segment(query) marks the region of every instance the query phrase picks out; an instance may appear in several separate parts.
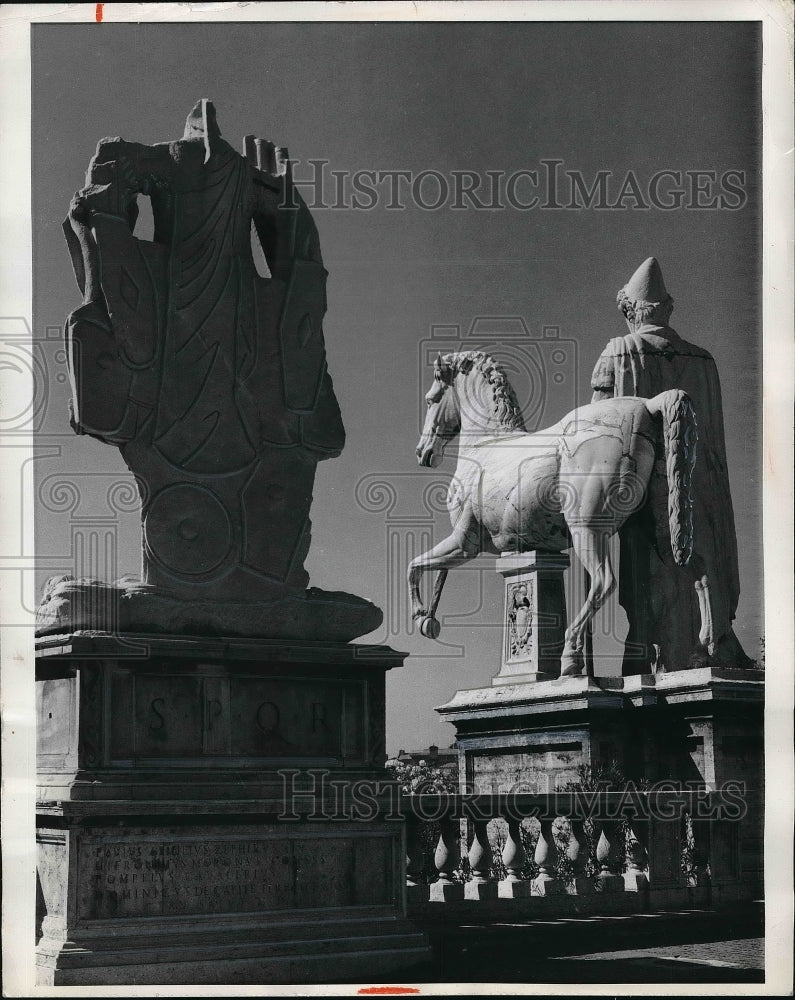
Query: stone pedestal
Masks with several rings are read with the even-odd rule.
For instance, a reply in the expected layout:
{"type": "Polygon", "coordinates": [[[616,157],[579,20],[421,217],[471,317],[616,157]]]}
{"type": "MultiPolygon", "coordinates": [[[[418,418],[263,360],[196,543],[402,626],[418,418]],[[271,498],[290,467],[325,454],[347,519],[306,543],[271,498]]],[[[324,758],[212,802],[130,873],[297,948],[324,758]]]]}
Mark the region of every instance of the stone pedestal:
{"type": "Polygon", "coordinates": [[[726,789],[736,799],[737,813],[730,822],[717,822],[714,817],[692,823],[698,884],[708,886],[712,900],[763,897],[765,765],[764,761],[764,671],[706,667],[693,670],[664,673],[651,678],[645,675],[624,678],[623,695],[636,723],[629,728],[626,753],[639,755],[638,767],[653,783],[673,774],[678,781],[709,790],[726,789]],[[699,866],[698,855],[709,854],[709,870],[699,866]]]}
{"type": "Polygon", "coordinates": [[[714,789],[729,780],[743,781],[749,791],[761,791],[762,772],[764,671],[706,667],[669,673],[626,677],[562,677],[547,683],[523,682],[458,691],[450,701],[435,710],[456,727],[457,744],[463,763],[462,776],[475,792],[507,791],[519,781],[540,793],[555,791],[576,780],[579,766],[617,764],[628,778],[655,780],[672,778],[714,789]]]}
{"type": "Polygon", "coordinates": [[[492,680],[493,685],[518,683],[524,681],[551,679],[560,676],[560,659],[563,648],[566,623],[566,607],[563,574],[569,565],[569,557],[564,553],[530,552],[515,554],[503,554],[497,562],[496,570],[505,580],[503,643],[500,671],[492,680]]]}
{"type": "Polygon", "coordinates": [[[38,874],[43,912],[37,956],[39,982],[44,985],[306,983],[405,976],[428,955],[424,939],[405,921],[404,840],[397,789],[384,770],[384,679],[386,670],[401,665],[404,655],[382,646],[77,633],[40,639],[37,663],[38,721],[38,874]]]}
{"type": "Polygon", "coordinates": [[[455,725],[461,778],[474,792],[493,793],[514,789],[540,793],[552,792],[578,780],[580,766],[608,762],[622,752],[617,743],[616,721],[623,707],[620,678],[596,680],[583,676],[561,678],[544,683],[533,681],[458,691],[450,702],[436,709],[444,719],[455,725]]]}
{"type": "Polygon", "coordinates": [[[454,882],[445,882],[440,879],[430,884],[429,889],[429,898],[431,902],[442,902],[459,901],[465,898],[465,888],[462,883],[454,882]]]}
{"type": "Polygon", "coordinates": [[[498,897],[505,899],[518,899],[527,898],[532,895],[532,883],[528,881],[522,881],[510,879],[503,879],[498,882],[498,897]]]}
{"type": "Polygon", "coordinates": [[[491,881],[478,881],[472,880],[464,884],[464,898],[469,900],[484,901],[498,898],[498,883],[491,881]]]}
{"type": "MultiPolygon", "coordinates": [[[[653,675],[606,678],[566,677],[544,683],[528,681],[460,691],[436,711],[455,726],[462,784],[477,794],[516,791],[550,793],[582,780],[581,768],[591,768],[590,780],[598,779],[600,770],[614,764],[628,780],[647,785],[664,781],[660,788],[727,792],[738,808],[722,818],[693,816],[692,833],[698,887],[708,886],[713,899],[754,898],[762,893],[764,763],[763,752],[764,671],[706,667],[653,675]],[[709,867],[698,859],[709,854],[709,867]]],[[[652,843],[650,853],[659,860],[647,879],[642,871],[629,870],[630,888],[662,888],[682,884],[678,856],[681,833],[674,823],[654,826],[656,839],[670,835],[671,844],[652,843]]],[[[616,874],[615,887],[627,880],[616,874]]]]}

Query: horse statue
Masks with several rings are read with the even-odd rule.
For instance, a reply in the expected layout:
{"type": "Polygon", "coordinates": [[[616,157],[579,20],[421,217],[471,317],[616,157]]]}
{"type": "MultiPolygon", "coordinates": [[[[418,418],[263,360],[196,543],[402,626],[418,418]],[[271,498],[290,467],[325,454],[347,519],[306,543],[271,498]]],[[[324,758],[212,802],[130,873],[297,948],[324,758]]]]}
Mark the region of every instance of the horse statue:
{"type": "Polygon", "coordinates": [[[561,662],[561,676],[583,673],[585,639],[593,616],[617,586],[609,555],[609,540],[631,515],[645,506],[656,457],[665,455],[667,488],[667,524],[654,523],[660,557],[687,568],[696,588],[701,616],[700,642],[710,652],[713,645],[708,583],[703,559],[694,551],[691,488],[697,437],[696,415],[686,392],[670,389],[650,399],[623,396],[578,407],[546,430],[528,434],[510,382],[493,358],[478,350],[437,356],[434,366],[434,382],[426,395],[427,413],[416,453],[421,466],[437,467],[449,442],[460,435],[457,467],[446,497],[453,530],[447,538],[410,562],[408,576],[413,618],[420,621],[421,634],[436,640],[441,630],[435,612],[447,572],[484,552],[491,554],[537,550],[559,552],[571,547],[591,579],[585,603],[567,627],[561,662]],[[422,573],[439,570],[431,605],[424,607],[420,590],[422,573]]]}

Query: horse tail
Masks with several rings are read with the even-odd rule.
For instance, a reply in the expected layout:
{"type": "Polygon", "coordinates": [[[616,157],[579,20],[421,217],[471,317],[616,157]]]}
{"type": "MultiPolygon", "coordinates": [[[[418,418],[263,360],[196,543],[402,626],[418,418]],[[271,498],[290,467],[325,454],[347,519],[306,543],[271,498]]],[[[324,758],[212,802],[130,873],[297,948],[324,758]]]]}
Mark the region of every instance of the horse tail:
{"type": "Polygon", "coordinates": [[[673,389],[664,392],[647,401],[647,407],[652,414],[662,414],[663,432],[668,490],[668,509],[671,544],[674,559],[677,565],[684,566],[689,563],[693,550],[693,518],[692,475],[696,459],[697,427],[695,412],[690,397],[683,390],[673,389]]]}

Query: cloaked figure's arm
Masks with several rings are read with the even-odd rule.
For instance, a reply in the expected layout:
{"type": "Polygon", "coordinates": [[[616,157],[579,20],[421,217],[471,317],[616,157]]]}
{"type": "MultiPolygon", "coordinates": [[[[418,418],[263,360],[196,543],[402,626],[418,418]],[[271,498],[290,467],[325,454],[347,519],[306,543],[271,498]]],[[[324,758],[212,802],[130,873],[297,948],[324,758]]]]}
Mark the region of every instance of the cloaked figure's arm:
{"type": "Polygon", "coordinates": [[[301,442],[321,459],[340,454],[345,438],[340,412],[327,369],[322,324],[326,309],[326,271],[323,265],[317,228],[308,208],[295,187],[287,149],[249,135],[245,140],[246,155],[251,165],[254,194],[253,220],[272,278],[285,283],[285,290],[279,331],[285,403],[289,411],[301,414],[301,442]]]}
{"type": "Polygon", "coordinates": [[[255,199],[253,220],[272,278],[288,281],[295,259],[301,259],[323,266],[319,237],[315,223],[293,180],[292,169],[287,148],[279,147],[267,140],[246,136],[245,141],[246,157],[251,165],[255,199]]]}
{"type": "MultiPolygon", "coordinates": [[[[120,444],[135,437],[157,395],[155,365],[163,326],[164,288],[168,248],[160,243],[138,240],[133,234],[138,213],[137,196],[149,195],[167,206],[170,196],[171,161],[167,145],[146,146],[116,138],[101,140],[88,168],[85,187],[74,195],[63,227],[77,282],[83,296],[83,304],[70,315],[66,331],[72,394],[72,424],[77,433],[87,433],[109,443],[120,444]]],[[[161,221],[155,240],[168,230],[161,221]]]]}
{"type": "MultiPolygon", "coordinates": [[[[63,227],[78,285],[84,297],[84,303],[101,300],[101,280],[96,242],[96,227],[106,221],[123,222],[131,241],[138,214],[137,196],[143,195],[162,199],[169,192],[172,164],[167,145],[150,146],[128,142],[119,138],[103,138],[99,143],[87,170],[85,186],[73,196],[63,227]]],[[[166,242],[165,229],[161,222],[161,233],[155,232],[155,242],[166,242]]]]}
{"type": "Polygon", "coordinates": [[[594,368],[591,379],[591,386],[593,393],[591,403],[597,402],[615,397],[615,378],[614,357],[609,343],[600,356],[594,368]]]}

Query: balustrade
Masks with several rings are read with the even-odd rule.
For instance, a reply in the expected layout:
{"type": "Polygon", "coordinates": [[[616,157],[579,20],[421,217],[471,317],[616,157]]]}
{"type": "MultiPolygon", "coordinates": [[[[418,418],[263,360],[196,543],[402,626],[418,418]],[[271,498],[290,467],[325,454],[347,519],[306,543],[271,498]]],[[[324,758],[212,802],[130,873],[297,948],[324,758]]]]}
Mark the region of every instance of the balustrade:
{"type": "Polygon", "coordinates": [[[623,876],[625,890],[630,891],[643,891],[650,885],[646,872],[648,865],[648,821],[638,817],[634,817],[627,822],[626,841],[626,870],[623,876]]]}
{"type": "Polygon", "coordinates": [[[622,875],[625,852],[623,846],[624,831],[622,825],[616,820],[609,819],[602,821],[599,825],[600,831],[596,849],[596,859],[599,866],[597,877],[597,883],[599,890],[605,892],[624,891],[624,881],[622,875]]]}
{"type": "Polygon", "coordinates": [[[585,820],[574,817],[569,819],[569,836],[565,855],[569,864],[571,875],[571,890],[573,894],[584,895],[593,892],[594,888],[593,881],[587,877],[588,847],[585,829],[585,820]]]}
{"type": "Polygon", "coordinates": [[[465,883],[465,899],[478,899],[495,898],[497,894],[497,885],[491,878],[490,873],[493,857],[493,853],[488,834],[488,820],[480,819],[473,819],[470,823],[472,830],[472,839],[468,854],[470,873],[470,880],[465,883]]]}
{"type": "MultiPolygon", "coordinates": [[[[713,838],[719,846],[727,839],[723,832],[728,820],[694,818],[683,841],[689,802],[687,794],[666,801],[638,792],[633,812],[622,805],[621,793],[570,793],[543,795],[434,795],[406,796],[403,801],[407,822],[407,882],[410,899],[433,903],[461,901],[481,902],[525,899],[529,897],[589,897],[597,893],[626,894],[627,907],[642,908],[648,891],[675,892],[671,902],[686,902],[694,880],[700,886],[708,885],[713,838]],[[431,866],[423,855],[422,823],[437,822],[439,833],[431,866]],[[493,844],[504,840],[500,856],[493,844]],[[462,863],[462,831],[466,854],[462,863]]],[[[596,897],[588,904],[592,911],[602,905],[596,897]]],[[[720,861],[722,872],[731,866],[720,861]]]]}
{"type": "Polygon", "coordinates": [[[431,900],[445,901],[464,898],[464,887],[462,882],[456,880],[455,874],[461,860],[460,843],[460,821],[449,814],[445,814],[439,819],[440,833],[434,857],[434,862],[439,878],[431,885],[431,900]]]}
{"type": "Polygon", "coordinates": [[[695,885],[701,888],[709,888],[711,881],[711,877],[709,860],[710,854],[710,841],[709,820],[689,817],[689,824],[692,836],[692,877],[695,885]]]}
{"type": "Polygon", "coordinates": [[[502,854],[502,860],[507,873],[499,884],[499,896],[503,898],[518,898],[529,895],[531,891],[531,885],[523,878],[523,871],[526,861],[526,853],[523,845],[521,833],[521,820],[513,815],[506,818],[507,830],[505,845],[502,854]]]}
{"type": "Polygon", "coordinates": [[[534,895],[544,896],[562,892],[562,883],[556,876],[558,854],[553,831],[553,820],[547,817],[540,820],[540,829],[535,851],[534,859],[539,870],[537,875],[532,882],[532,891],[534,895]]]}
{"type": "Polygon", "coordinates": [[[425,855],[423,839],[423,825],[420,819],[409,811],[406,817],[406,883],[409,894],[422,895],[422,888],[424,884],[425,864],[425,855]]]}

